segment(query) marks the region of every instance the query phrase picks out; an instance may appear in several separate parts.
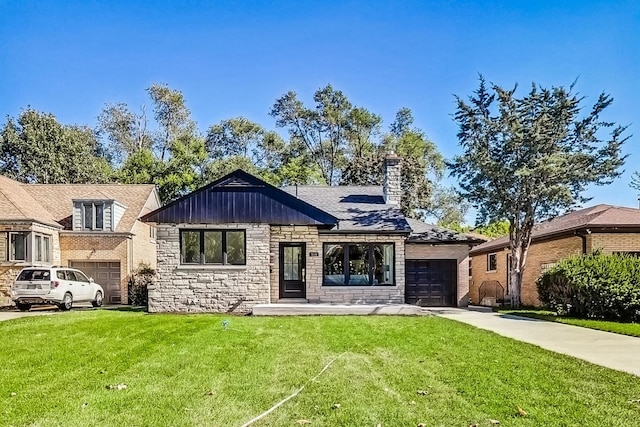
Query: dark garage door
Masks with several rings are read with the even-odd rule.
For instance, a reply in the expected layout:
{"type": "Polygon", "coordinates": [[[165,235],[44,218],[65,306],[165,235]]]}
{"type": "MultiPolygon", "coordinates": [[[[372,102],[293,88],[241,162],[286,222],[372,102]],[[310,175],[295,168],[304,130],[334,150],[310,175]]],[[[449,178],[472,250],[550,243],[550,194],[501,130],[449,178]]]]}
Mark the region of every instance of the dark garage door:
{"type": "Polygon", "coordinates": [[[406,260],[405,279],[405,298],[407,303],[423,306],[456,306],[457,260],[453,259],[435,260],[422,260],[406,260]]]}
{"type": "Polygon", "coordinates": [[[104,299],[105,303],[120,303],[121,299],[120,284],[121,280],[120,271],[120,262],[98,262],[74,261],[70,261],[70,266],[80,270],[90,277],[94,279],[94,281],[102,286],[105,292],[104,299]]]}

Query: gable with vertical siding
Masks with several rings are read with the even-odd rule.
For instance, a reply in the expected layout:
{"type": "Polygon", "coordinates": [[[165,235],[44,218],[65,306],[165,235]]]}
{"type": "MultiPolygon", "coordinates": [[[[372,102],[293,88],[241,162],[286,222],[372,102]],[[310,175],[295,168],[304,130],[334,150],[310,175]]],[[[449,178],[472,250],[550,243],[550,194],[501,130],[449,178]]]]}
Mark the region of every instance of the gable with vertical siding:
{"type": "Polygon", "coordinates": [[[244,223],[282,225],[312,225],[332,227],[337,223],[337,219],[333,216],[241,170],[236,171],[202,188],[142,217],[143,221],[159,223],[213,224],[244,223]]]}

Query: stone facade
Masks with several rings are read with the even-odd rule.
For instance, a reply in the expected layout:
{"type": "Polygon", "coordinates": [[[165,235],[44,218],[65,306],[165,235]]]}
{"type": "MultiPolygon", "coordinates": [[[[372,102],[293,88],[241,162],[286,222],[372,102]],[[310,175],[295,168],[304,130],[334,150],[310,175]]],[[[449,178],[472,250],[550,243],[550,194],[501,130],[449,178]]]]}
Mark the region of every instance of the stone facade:
{"type": "Polygon", "coordinates": [[[298,226],[272,226],[270,247],[271,251],[271,301],[276,303],[279,299],[279,243],[284,242],[304,242],[306,246],[306,299],[312,303],[404,303],[404,236],[391,235],[319,233],[316,227],[298,226]],[[394,243],[395,251],[395,286],[323,286],[323,243],[394,243]]]}
{"type": "Polygon", "coordinates": [[[469,256],[469,246],[466,244],[458,244],[434,245],[426,244],[408,243],[405,249],[406,255],[406,259],[456,259],[458,265],[457,272],[457,306],[467,306],[469,299],[469,287],[470,283],[469,270],[470,259],[469,256]]]}
{"type": "Polygon", "coordinates": [[[388,154],[384,161],[383,180],[383,192],[386,203],[400,205],[402,196],[401,177],[401,158],[394,154],[388,154]]]}
{"type": "Polygon", "coordinates": [[[391,286],[322,286],[322,245],[320,245],[320,268],[318,272],[319,279],[307,284],[307,299],[311,302],[344,303],[405,303],[405,243],[406,236],[394,234],[346,234],[328,233],[319,235],[321,243],[393,243],[395,252],[395,285],[391,286]]]}
{"type": "Polygon", "coordinates": [[[157,229],[157,264],[158,278],[157,283],[149,287],[149,312],[232,312],[237,313],[248,312],[254,304],[268,303],[270,298],[270,226],[265,224],[191,225],[178,225],[158,224],[157,229]],[[180,265],[179,229],[240,229],[246,231],[246,266],[190,266],[180,265]]]}
{"type": "Polygon", "coordinates": [[[322,279],[322,256],[310,256],[310,253],[322,254],[322,245],[320,241],[317,227],[311,226],[290,226],[270,226],[270,232],[271,236],[270,241],[270,296],[271,302],[277,302],[279,299],[279,244],[289,242],[306,244],[306,275],[305,280],[307,284],[307,294],[308,292],[309,283],[319,283],[322,279]]]}

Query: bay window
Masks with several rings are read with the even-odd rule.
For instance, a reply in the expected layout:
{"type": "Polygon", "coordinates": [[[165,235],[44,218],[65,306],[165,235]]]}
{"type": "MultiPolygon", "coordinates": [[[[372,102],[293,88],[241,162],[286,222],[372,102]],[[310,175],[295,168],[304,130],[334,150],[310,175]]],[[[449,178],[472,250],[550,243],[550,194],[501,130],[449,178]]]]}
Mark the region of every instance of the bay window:
{"type": "Polygon", "coordinates": [[[394,244],[364,243],[325,243],[323,247],[323,286],[367,286],[394,285],[395,281],[394,266],[395,257],[394,244]]]}
{"type": "Polygon", "coordinates": [[[28,233],[24,232],[14,232],[9,234],[10,247],[9,256],[9,261],[27,261],[27,239],[28,233]]]}
{"type": "Polygon", "coordinates": [[[50,235],[43,234],[24,231],[26,232],[9,232],[7,240],[8,244],[8,250],[5,260],[10,261],[23,261],[39,263],[51,263],[51,245],[52,239],[50,235]]]}

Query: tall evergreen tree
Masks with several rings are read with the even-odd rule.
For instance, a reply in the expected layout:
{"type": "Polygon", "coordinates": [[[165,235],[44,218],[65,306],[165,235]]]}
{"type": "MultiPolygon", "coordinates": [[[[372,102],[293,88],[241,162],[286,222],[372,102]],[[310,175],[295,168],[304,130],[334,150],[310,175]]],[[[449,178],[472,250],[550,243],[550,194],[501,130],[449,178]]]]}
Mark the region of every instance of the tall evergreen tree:
{"type": "Polygon", "coordinates": [[[626,128],[600,118],[613,99],[603,92],[588,111],[582,105],[584,98],[563,87],[544,88],[534,83],[526,96],[516,97],[516,87],[508,90],[493,84],[488,88],[481,75],[478,89],[467,101],[456,96],[457,106],[455,120],[459,127],[458,137],[462,152],[450,164],[453,176],[459,178],[463,196],[478,209],[479,223],[508,219],[511,257],[510,295],[514,306],[519,306],[522,277],[532,236],[534,223],[562,213],[588,200],[583,194],[587,186],[607,184],[620,175],[626,157],[621,152],[622,145],[629,138],[622,135],[626,128]],[[609,131],[608,136],[601,135],[605,129],[609,131]]]}

